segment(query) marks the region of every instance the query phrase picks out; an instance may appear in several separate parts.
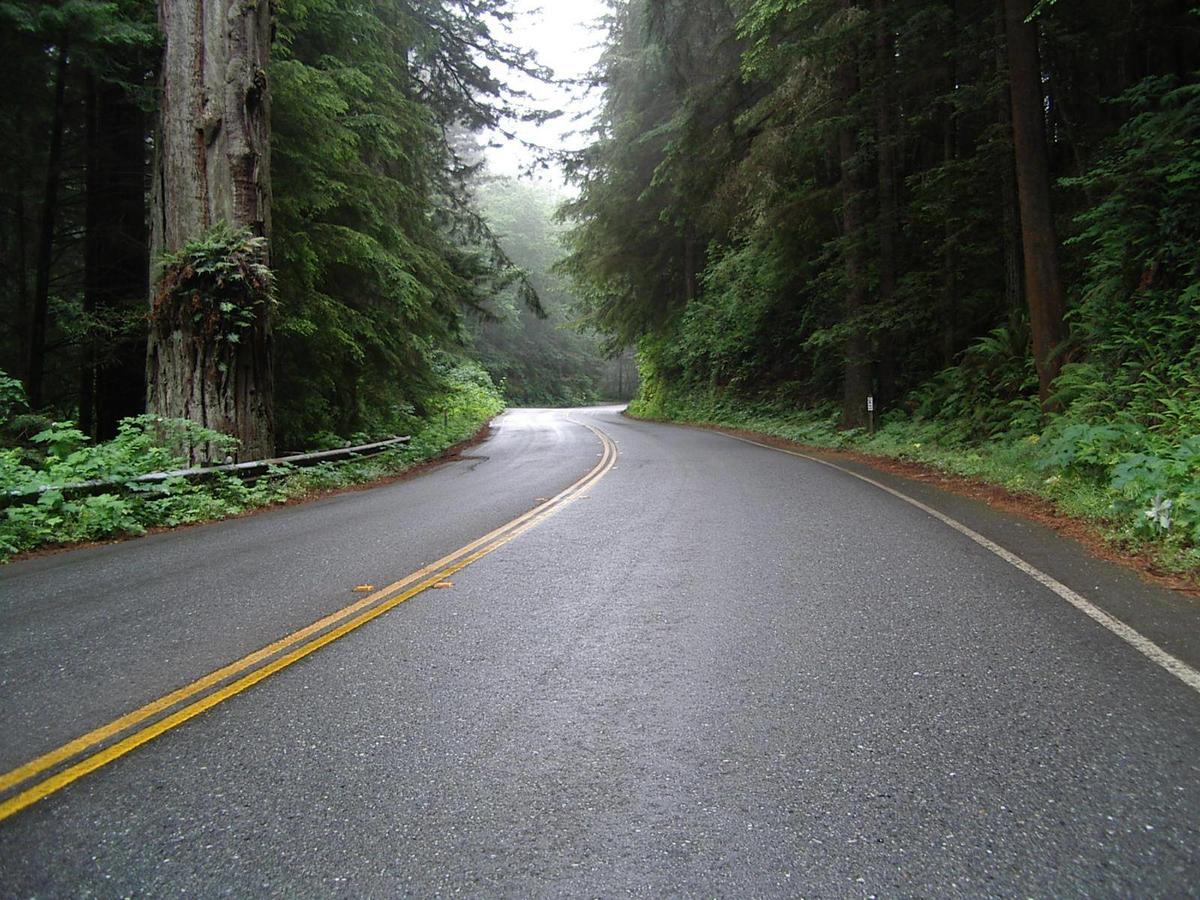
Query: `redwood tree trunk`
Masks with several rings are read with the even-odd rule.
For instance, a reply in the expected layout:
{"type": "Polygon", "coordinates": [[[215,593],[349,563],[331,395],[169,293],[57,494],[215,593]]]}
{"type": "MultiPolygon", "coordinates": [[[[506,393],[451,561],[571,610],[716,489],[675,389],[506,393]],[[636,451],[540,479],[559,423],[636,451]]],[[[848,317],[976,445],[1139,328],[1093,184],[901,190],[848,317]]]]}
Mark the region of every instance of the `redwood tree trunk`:
{"type": "MultiPolygon", "coordinates": [[[[851,331],[845,347],[842,421],[843,427],[861,427],[866,424],[866,400],[871,388],[871,369],[870,348],[864,321],[865,309],[868,299],[864,231],[866,220],[864,209],[863,179],[856,135],[853,122],[846,122],[839,129],[838,142],[841,170],[842,202],[842,221],[846,291],[844,307],[845,317],[851,324],[851,331]]],[[[851,47],[838,65],[837,77],[839,101],[844,109],[848,109],[859,89],[857,47],[851,47]]],[[[849,10],[855,7],[855,0],[841,0],[842,9],[849,10]]]]}
{"type": "Polygon", "coordinates": [[[1013,139],[1025,269],[1025,286],[1030,318],[1035,363],[1039,379],[1039,392],[1044,408],[1048,405],[1051,384],[1059,372],[1061,362],[1055,351],[1065,338],[1065,302],[1058,261],[1058,242],[1052,213],[1049,169],[1045,134],[1044,105],[1036,25],[1025,21],[1032,12],[1032,0],[1005,0],[1005,15],[1012,111],[1013,139]]]}
{"type": "MultiPolygon", "coordinates": [[[[899,239],[896,160],[896,131],[895,120],[897,105],[893,88],[895,77],[895,47],[888,15],[890,0],[874,0],[875,26],[875,61],[877,82],[874,100],[874,107],[877,144],[878,218],[877,223],[879,248],[878,271],[879,286],[877,302],[886,309],[894,299],[898,278],[898,249],[899,239]]],[[[887,340],[875,347],[878,381],[877,410],[888,406],[894,396],[897,366],[895,340],[887,340]]]]}
{"type": "MultiPolygon", "coordinates": [[[[221,221],[270,237],[269,106],[266,72],[271,34],[270,4],[262,0],[159,0],[159,23],[165,39],[151,225],[151,257],[155,265],[163,252],[173,252],[221,221]]],[[[238,457],[246,459],[270,456],[274,448],[271,322],[264,313],[232,349],[182,326],[164,334],[152,327],[147,358],[148,409],[159,415],[189,419],[239,439],[238,457]]],[[[210,446],[181,448],[193,463],[211,459],[216,449],[210,446]]]]}
{"type": "Polygon", "coordinates": [[[26,388],[29,405],[32,410],[38,410],[43,404],[46,336],[49,307],[50,281],[57,221],[59,187],[62,178],[65,95],[68,64],[68,44],[65,36],[58,50],[53,112],[44,195],[39,230],[34,293],[29,325],[26,358],[26,388]]]}
{"type": "Polygon", "coordinates": [[[1011,324],[1025,307],[1024,282],[1024,268],[1021,241],[1021,225],[1018,204],[1018,194],[1011,142],[1012,130],[1012,107],[1006,50],[1004,0],[998,0],[998,14],[996,18],[997,38],[997,68],[1001,87],[998,108],[998,121],[1006,143],[1006,155],[1001,162],[1000,169],[1003,243],[1005,275],[1005,306],[1011,324]]]}

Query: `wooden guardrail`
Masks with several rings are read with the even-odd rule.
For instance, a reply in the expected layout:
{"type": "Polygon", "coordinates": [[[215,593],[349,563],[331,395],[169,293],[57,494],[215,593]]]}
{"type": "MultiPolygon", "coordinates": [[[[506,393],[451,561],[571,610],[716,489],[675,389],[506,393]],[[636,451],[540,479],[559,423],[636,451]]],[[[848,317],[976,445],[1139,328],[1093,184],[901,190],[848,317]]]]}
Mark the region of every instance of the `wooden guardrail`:
{"type": "Polygon", "coordinates": [[[372,456],[410,442],[411,436],[399,436],[388,439],[358,446],[278,457],[270,459],[182,469],[140,475],[127,478],[99,479],[62,485],[45,484],[38,487],[4,491],[0,496],[0,508],[36,503],[41,496],[51,491],[60,491],[65,496],[88,496],[120,490],[134,490],[138,487],[159,484],[171,479],[181,478],[187,480],[202,481],[224,473],[247,480],[253,480],[270,474],[273,467],[302,468],[325,463],[372,456]]]}

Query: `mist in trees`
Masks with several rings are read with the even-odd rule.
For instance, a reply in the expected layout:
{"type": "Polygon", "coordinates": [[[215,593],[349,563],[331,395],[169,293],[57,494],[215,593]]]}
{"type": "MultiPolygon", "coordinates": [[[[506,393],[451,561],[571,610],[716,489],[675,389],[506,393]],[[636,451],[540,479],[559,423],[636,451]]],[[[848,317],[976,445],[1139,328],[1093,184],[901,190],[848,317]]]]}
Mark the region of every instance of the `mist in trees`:
{"type": "Polygon", "coordinates": [[[501,293],[486,305],[486,315],[475,317],[472,329],[474,352],[514,405],[552,406],[581,405],[601,400],[630,399],[636,390],[636,374],[630,354],[605,347],[602,338],[589,329],[581,331],[577,300],[566,277],[554,270],[563,253],[564,225],[556,220],[556,211],[563,199],[545,186],[506,178],[486,178],[475,190],[481,211],[509,259],[528,274],[530,284],[536,291],[543,309],[536,311],[523,304],[514,289],[501,293]]]}

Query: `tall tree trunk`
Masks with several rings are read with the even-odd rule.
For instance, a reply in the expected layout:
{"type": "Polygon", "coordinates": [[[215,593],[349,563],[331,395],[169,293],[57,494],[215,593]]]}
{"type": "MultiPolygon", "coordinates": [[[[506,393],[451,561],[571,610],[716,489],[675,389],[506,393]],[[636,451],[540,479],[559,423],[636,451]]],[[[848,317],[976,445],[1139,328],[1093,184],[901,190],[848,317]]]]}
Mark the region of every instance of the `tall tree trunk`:
{"type": "Polygon", "coordinates": [[[1025,308],[1024,275],[1020,213],[1012,144],[1012,106],[1006,49],[1004,0],[997,0],[996,35],[997,68],[1000,84],[1000,93],[998,105],[998,121],[1005,144],[1005,151],[999,168],[1002,212],[1002,238],[1005,279],[1005,308],[1011,324],[1025,308]]]}
{"type": "MultiPolygon", "coordinates": [[[[844,306],[845,319],[851,323],[851,330],[844,349],[845,355],[843,385],[842,423],[844,427],[862,427],[866,422],[866,399],[871,389],[871,370],[870,347],[864,320],[868,297],[864,236],[865,218],[861,163],[858,157],[858,143],[854,123],[846,120],[838,131],[838,149],[841,169],[842,207],[842,224],[846,286],[844,306]]],[[[851,41],[836,69],[839,100],[846,116],[859,88],[857,42],[851,41]]],[[[855,0],[841,0],[841,8],[847,13],[856,7],[855,0]]]]}
{"type": "MultiPolygon", "coordinates": [[[[107,324],[125,326],[121,320],[144,308],[148,254],[145,191],[145,156],[146,116],[123,87],[91,79],[88,100],[84,308],[107,324]]],[[[145,401],[145,338],[123,327],[112,337],[93,337],[85,345],[81,385],[80,428],[101,440],[115,436],[120,419],[142,412],[145,401]]]]}
{"type": "Polygon", "coordinates": [[[698,291],[698,285],[697,240],[695,227],[690,221],[685,229],[683,254],[684,270],[684,299],[686,303],[690,303],[696,298],[698,291]]]}
{"type": "MultiPolygon", "coordinates": [[[[28,275],[28,239],[27,216],[24,191],[18,190],[15,203],[14,217],[16,225],[15,232],[16,291],[17,307],[16,321],[22,323],[30,322],[31,310],[28,275]]],[[[25,335],[22,331],[16,339],[16,351],[18,366],[17,373],[23,375],[28,372],[28,342],[25,335]]]]}
{"type": "Polygon", "coordinates": [[[1025,285],[1030,317],[1034,357],[1039,379],[1039,394],[1044,408],[1049,406],[1050,387],[1062,366],[1056,351],[1065,338],[1065,302],[1058,261],[1058,243],[1051,204],[1050,181],[1045,132],[1044,107],[1036,25],[1026,21],[1032,11],[1032,0],[1005,0],[1005,18],[1012,107],[1013,138],[1025,268],[1025,285]]]}
{"type": "MultiPolygon", "coordinates": [[[[272,23],[269,3],[258,0],[159,0],[159,24],[165,37],[151,227],[152,260],[177,249],[220,222],[270,237],[269,102],[266,74],[272,23]]],[[[151,329],[147,359],[148,408],[159,415],[187,418],[240,439],[239,458],[269,457],[274,448],[271,322],[264,312],[237,344],[231,347],[186,327],[151,329]]],[[[215,447],[182,447],[193,462],[212,459],[215,447]]]]}
{"type": "MultiPolygon", "coordinates": [[[[898,277],[898,233],[895,111],[897,106],[894,95],[895,57],[891,26],[886,15],[891,0],[874,0],[875,24],[875,63],[877,80],[874,101],[877,148],[879,275],[878,303],[887,308],[894,299],[898,277]]],[[[878,394],[881,408],[890,403],[895,394],[896,368],[895,341],[889,340],[876,349],[879,383],[878,394]]]]}
{"type": "MultiPolygon", "coordinates": [[[[947,99],[942,105],[942,162],[947,175],[944,180],[946,209],[943,237],[943,281],[939,324],[941,332],[941,362],[944,367],[952,366],[958,349],[959,291],[957,240],[954,218],[949,214],[955,204],[954,182],[950,170],[958,156],[958,112],[953,98],[958,82],[958,67],[956,55],[952,52],[948,55],[945,68],[947,99]]],[[[950,34],[960,33],[956,0],[949,0],[950,34]]]]}
{"type": "Polygon", "coordinates": [[[57,221],[58,195],[62,174],[63,139],[66,83],[68,63],[68,41],[64,36],[59,47],[57,62],[54,101],[44,194],[38,241],[34,293],[30,318],[26,360],[26,389],[30,408],[36,410],[43,405],[46,336],[49,301],[49,292],[54,243],[57,221]]]}

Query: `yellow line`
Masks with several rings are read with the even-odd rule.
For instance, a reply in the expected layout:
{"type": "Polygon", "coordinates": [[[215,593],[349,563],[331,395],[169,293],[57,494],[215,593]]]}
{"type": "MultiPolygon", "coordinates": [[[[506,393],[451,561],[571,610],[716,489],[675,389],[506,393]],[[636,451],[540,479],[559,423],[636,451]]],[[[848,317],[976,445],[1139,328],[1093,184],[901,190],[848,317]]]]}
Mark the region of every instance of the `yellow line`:
{"type": "Polygon", "coordinates": [[[392,594],[559,502],[568,493],[578,489],[606,462],[608,449],[606,444],[604,458],[588,474],[549,500],[465,546],[342,609],[335,612],[193,682],[151,702],[0,776],[1,793],[115,735],[247,669],[392,594]]]}
{"type": "Polygon", "coordinates": [[[616,445],[602,431],[580,422],[598,436],[605,450],[599,463],[586,475],[548,501],[430,565],[357,602],[145,706],[60,747],[0,777],[0,790],[20,783],[58,763],[63,762],[132,726],[304,639],[422,577],[419,583],[251,672],[0,803],[0,821],[233,696],[387,612],[535,527],[604,475],[616,464],[616,445]],[[438,569],[453,559],[458,561],[438,569]]]}

